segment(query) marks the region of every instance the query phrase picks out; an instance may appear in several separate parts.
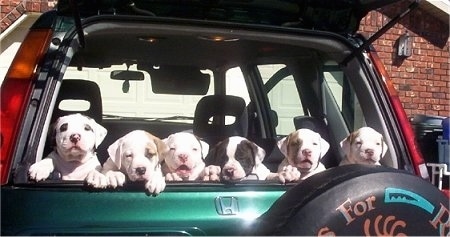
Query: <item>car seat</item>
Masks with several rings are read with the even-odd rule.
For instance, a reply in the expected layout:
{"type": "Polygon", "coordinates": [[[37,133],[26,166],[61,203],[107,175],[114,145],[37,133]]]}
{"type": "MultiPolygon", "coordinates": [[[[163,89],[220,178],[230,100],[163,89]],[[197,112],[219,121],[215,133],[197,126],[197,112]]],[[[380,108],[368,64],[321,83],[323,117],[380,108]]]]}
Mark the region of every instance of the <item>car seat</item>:
{"type": "Polygon", "coordinates": [[[243,98],[230,95],[210,95],[201,98],[198,103],[194,112],[193,133],[204,140],[212,146],[224,139],[231,136],[238,136],[247,137],[248,129],[248,116],[245,102],[243,98]],[[231,124],[229,121],[231,116],[235,119],[231,124]]]}
{"type": "Polygon", "coordinates": [[[57,97],[56,102],[51,122],[55,122],[59,117],[74,113],[80,113],[90,117],[98,123],[102,122],[103,109],[102,108],[102,99],[100,89],[98,85],[95,82],[86,80],[78,79],[66,79],[62,81],[60,90],[57,97]],[[65,110],[59,106],[62,104],[60,103],[66,100],[76,100],[85,101],[89,102],[89,107],[85,110],[79,109],[75,109],[65,110]]]}

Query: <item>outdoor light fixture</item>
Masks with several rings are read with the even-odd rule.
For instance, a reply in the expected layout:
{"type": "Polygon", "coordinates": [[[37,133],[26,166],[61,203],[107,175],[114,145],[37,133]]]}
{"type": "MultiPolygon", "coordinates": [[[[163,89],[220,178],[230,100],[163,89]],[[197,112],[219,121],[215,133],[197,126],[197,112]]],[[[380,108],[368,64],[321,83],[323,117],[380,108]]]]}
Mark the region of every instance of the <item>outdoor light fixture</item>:
{"type": "Polygon", "coordinates": [[[399,37],[398,42],[397,55],[403,57],[407,57],[411,56],[412,52],[412,37],[408,34],[410,33],[406,32],[399,37]]]}

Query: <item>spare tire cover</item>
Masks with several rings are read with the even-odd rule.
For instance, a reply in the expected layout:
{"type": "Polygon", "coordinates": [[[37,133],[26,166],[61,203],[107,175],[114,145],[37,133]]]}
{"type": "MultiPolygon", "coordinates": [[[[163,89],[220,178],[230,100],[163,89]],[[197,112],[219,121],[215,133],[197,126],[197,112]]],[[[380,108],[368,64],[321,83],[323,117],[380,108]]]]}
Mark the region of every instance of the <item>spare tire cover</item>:
{"type": "Polygon", "coordinates": [[[449,200],[443,193],[429,182],[409,173],[390,168],[379,166],[347,165],[329,169],[311,177],[295,186],[284,194],[273,204],[269,210],[256,220],[247,233],[251,235],[306,235],[310,236],[327,235],[360,235],[373,236],[418,235],[427,236],[431,235],[448,236],[450,227],[449,200]]]}

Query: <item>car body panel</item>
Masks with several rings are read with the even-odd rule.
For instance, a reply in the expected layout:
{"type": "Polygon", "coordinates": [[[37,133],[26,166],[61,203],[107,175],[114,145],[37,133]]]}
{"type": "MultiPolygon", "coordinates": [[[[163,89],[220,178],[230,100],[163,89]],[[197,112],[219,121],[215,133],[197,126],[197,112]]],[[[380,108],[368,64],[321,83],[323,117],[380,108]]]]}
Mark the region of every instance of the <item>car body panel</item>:
{"type": "Polygon", "coordinates": [[[207,185],[171,185],[162,193],[157,196],[147,196],[143,189],[135,186],[134,190],[110,191],[88,191],[79,184],[71,187],[66,185],[62,187],[6,187],[2,188],[2,235],[117,235],[218,235],[239,235],[246,222],[250,222],[268,209],[276,199],[284,193],[288,186],[278,185],[207,185]],[[27,213],[19,218],[18,213],[27,213]]]}

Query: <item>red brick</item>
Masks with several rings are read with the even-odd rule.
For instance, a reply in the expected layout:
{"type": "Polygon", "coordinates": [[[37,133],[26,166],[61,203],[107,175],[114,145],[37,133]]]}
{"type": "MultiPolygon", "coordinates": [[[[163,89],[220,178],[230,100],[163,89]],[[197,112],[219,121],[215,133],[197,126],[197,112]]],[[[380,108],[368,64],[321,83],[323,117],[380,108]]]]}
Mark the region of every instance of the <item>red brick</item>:
{"type": "Polygon", "coordinates": [[[1,10],[2,12],[7,14],[13,10],[15,6],[3,6],[1,7],[2,9],[1,10]]]}
{"type": "Polygon", "coordinates": [[[428,86],[433,86],[434,84],[434,82],[430,80],[420,80],[419,83],[419,85],[428,86]]]}
{"type": "MultiPolygon", "coordinates": [[[[427,86],[427,92],[441,92],[440,87],[433,86],[429,86],[428,88],[427,86]]],[[[433,97],[437,98],[434,96],[433,96],[433,97]]],[[[441,98],[440,96],[439,98],[441,98]]]]}
{"type": "Polygon", "coordinates": [[[413,103],[404,103],[403,106],[404,108],[409,109],[414,109],[418,108],[418,105],[413,103]]]}
{"type": "Polygon", "coordinates": [[[449,58],[444,57],[440,57],[440,55],[438,56],[433,57],[433,61],[436,62],[443,63],[447,63],[449,62],[449,58]]]}
{"type": "Polygon", "coordinates": [[[427,79],[427,75],[426,74],[416,73],[414,76],[415,79],[422,80],[426,80],[427,79]]]}
{"type": "Polygon", "coordinates": [[[424,98],[428,98],[432,97],[432,93],[428,92],[420,91],[419,94],[419,96],[424,98]]]}
{"type": "MultiPolygon", "coordinates": [[[[447,71],[448,70],[436,69],[434,70],[434,74],[439,75],[447,75],[448,74],[447,71]]],[[[440,68],[439,66],[438,68],[440,68]]]]}
{"type": "Polygon", "coordinates": [[[444,81],[440,81],[436,80],[437,81],[433,81],[434,85],[434,86],[441,87],[445,88],[447,85],[448,84],[444,81]]]}

